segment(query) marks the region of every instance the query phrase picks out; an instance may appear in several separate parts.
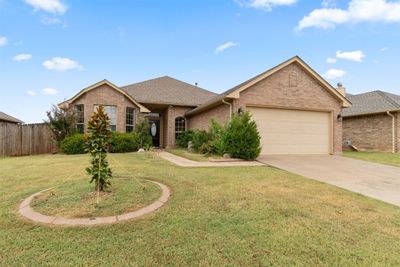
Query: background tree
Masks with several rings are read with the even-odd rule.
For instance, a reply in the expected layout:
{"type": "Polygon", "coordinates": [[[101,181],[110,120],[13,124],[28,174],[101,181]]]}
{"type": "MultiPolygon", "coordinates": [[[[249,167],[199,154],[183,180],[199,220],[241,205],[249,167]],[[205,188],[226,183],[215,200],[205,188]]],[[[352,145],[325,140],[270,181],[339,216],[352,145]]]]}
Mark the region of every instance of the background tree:
{"type": "Polygon", "coordinates": [[[55,105],[53,105],[51,110],[46,112],[48,118],[49,119],[45,121],[48,125],[53,134],[53,136],[58,145],[68,136],[76,132],[75,124],[76,122],[76,116],[74,112],[69,110],[65,110],[61,109],[55,105]]]}
{"type": "Polygon", "coordinates": [[[109,122],[109,118],[105,112],[103,107],[99,106],[92,116],[91,119],[88,123],[88,133],[85,145],[86,149],[86,152],[90,153],[92,157],[91,162],[91,167],[86,168],[87,173],[92,177],[90,183],[95,182],[95,189],[98,191],[104,191],[104,189],[111,185],[110,179],[112,178],[112,172],[108,165],[107,156],[107,152],[110,142],[112,135],[110,128],[109,122]]]}

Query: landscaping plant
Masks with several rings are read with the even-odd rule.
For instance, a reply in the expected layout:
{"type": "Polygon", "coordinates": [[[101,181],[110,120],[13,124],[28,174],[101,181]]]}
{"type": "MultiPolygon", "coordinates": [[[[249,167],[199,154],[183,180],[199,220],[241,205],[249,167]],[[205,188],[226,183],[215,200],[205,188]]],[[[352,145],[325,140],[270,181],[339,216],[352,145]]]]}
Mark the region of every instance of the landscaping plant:
{"type": "Polygon", "coordinates": [[[104,191],[104,189],[111,185],[110,180],[112,177],[112,172],[108,165],[107,156],[107,152],[110,142],[112,135],[109,124],[109,119],[102,106],[99,106],[92,116],[90,121],[88,123],[88,132],[87,139],[85,144],[87,152],[92,156],[91,163],[91,167],[86,168],[87,173],[91,176],[91,183],[95,181],[95,189],[98,191],[104,191]]]}
{"type": "Polygon", "coordinates": [[[245,113],[233,115],[227,127],[223,132],[221,136],[221,140],[223,148],[225,153],[229,153],[232,157],[244,159],[248,160],[252,160],[258,157],[261,151],[260,140],[260,135],[257,128],[255,121],[251,120],[251,116],[249,112],[243,112],[245,113]]]}
{"type": "Polygon", "coordinates": [[[69,155],[72,154],[84,154],[86,153],[85,148],[85,138],[84,134],[81,134],[77,133],[68,136],[62,140],[59,146],[62,152],[69,155]]]}
{"type": "Polygon", "coordinates": [[[151,148],[152,144],[152,138],[150,134],[150,128],[149,121],[146,119],[144,119],[141,123],[137,125],[136,131],[138,135],[139,141],[139,148],[144,148],[142,149],[148,150],[151,148]]]}
{"type": "Polygon", "coordinates": [[[138,151],[139,147],[139,134],[135,132],[129,133],[124,133],[114,132],[113,131],[112,136],[110,143],[110,152],[114,153],[118,153],[133,152],[138,151]]]}
{"type": "Polygon", "coordinates": [[[48,119],[49,120],[45,121],[48,125],[50,129],[53,134],[54,138],[58,145],[60,145],[61,141],[65,139],[68,136],[72,134],[76,131],[75,127],[76,117],[74,112],[70,110],[65,110],[53,105],[51,110],[46,112],[48,119]]]}

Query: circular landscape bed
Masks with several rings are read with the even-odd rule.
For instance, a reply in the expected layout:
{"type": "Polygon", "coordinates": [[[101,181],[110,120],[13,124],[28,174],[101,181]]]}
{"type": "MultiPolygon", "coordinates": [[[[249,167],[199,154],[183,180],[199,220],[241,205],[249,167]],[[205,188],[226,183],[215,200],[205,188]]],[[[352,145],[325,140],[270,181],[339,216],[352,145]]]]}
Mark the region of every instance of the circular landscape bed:
{"type": "Polygon", "coordinates": [[[114,178],[112,181],[112,186],[104,192],[100,192],[99,197],[99,202],[97,205],[97,191],[94,191],[94,184],[89,184],[87,179],[74,183],[62,185],[58,187],[45,190],[32,195],[23,201],[20,206],[19,211],[23,216],[31,220],[48,224],[71,225],[89,225],[113,223],[139,217],[154,211],[162,206],[168,199],[170,195],[170,190],[163,184],[150,180],[146,180],[114,178]]]}

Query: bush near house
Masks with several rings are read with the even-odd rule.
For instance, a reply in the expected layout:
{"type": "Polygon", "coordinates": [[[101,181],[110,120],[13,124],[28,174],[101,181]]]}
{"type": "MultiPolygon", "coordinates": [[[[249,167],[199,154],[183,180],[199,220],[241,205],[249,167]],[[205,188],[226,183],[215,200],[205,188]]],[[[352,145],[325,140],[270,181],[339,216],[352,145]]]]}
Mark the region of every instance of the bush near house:
{"type": "Polygon", "coordinates": [[[137,125],[136,132],[138,135],[139,141],[139,145],[138,147],[143,149],[148,150],[151,148],[152,144],[152,138],[150,134],[150,128],[149,121],[146,119],[137,125]]]}
{"type": "Polygon", "coordinates": [[[84,146],[85,142],[85,135],[83,134],[73,134],[66,137],[61,141],[60,146],[61,151],[66,154],[86,154],[84,146]]]}
{"type": "Polygon", "coordinates": [[[194,130],[190,130],[180,136],[177,141],[178,147],[187,148],[188,141],[192,141],[192,148],[199,153],[208,154],[222,155],[226,153],[230,154],[233,158],[239,158],[247,160],[252,160],[258,157],[261,151],[260,138],[256,123],[251,119],[251,115],[247,112],[233,115],[231,121],[225,126],[220,125],[214,120],[211,121],[211,126],[209,131],[194,130]]]}
{"type": "Polygon", "coordinates": [[[134,132],[132,133],[125,133],[113,132],[112,135],[110,143],[110,152],[113,153],[120,153],[133,152],[137,151],[140,147],[139,146],[140,141],[139,138],[139,134],[134,132]]]}

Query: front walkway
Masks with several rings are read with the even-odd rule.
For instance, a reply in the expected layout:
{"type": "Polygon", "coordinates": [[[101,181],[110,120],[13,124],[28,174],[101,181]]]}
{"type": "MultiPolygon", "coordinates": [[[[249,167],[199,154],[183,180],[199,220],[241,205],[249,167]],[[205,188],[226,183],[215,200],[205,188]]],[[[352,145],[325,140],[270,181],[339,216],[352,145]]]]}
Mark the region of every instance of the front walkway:
{"type": "Polygon", "coordinates": [[[181,167],[235,167],[256,166],[264,166],[264,164],[257,161],[238,161],[216,162],[200,162],[194,161],[181,157],[175,155],[167,152],[165,151],[160,151],[156,153],[162,158],[172,163],[181,167]]]}
{"type": "Polygon", "coordinates": [[[338,156],[319,155],[315,156],[309,155],[305,156],[293,155],[261,155],[258,160],[268,165],[272,166],[313,179],[340,187],[346,189],[380,200],[399,206],[400,206],[400,168],[391,166],[338,156]]]}

